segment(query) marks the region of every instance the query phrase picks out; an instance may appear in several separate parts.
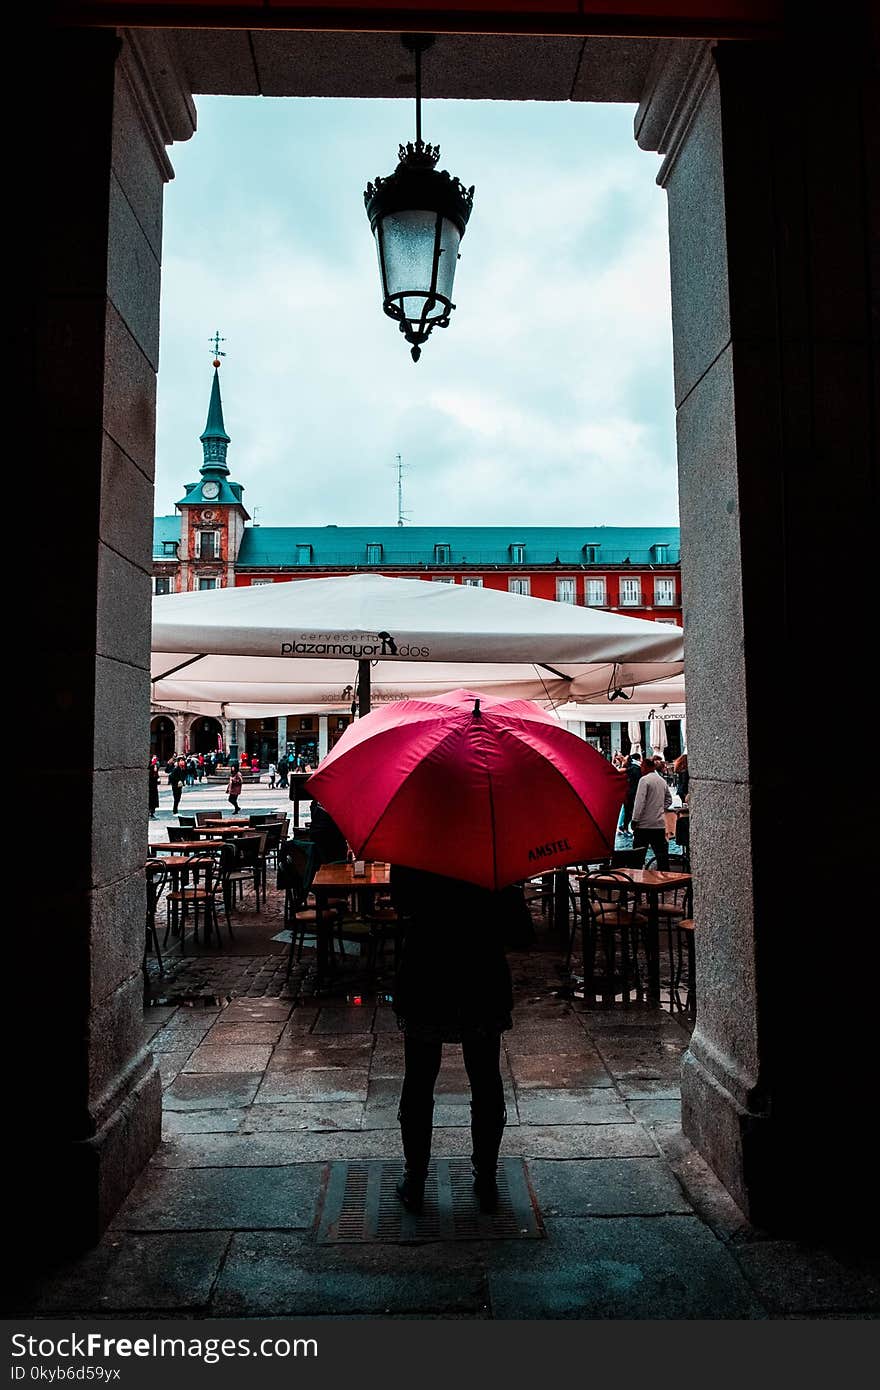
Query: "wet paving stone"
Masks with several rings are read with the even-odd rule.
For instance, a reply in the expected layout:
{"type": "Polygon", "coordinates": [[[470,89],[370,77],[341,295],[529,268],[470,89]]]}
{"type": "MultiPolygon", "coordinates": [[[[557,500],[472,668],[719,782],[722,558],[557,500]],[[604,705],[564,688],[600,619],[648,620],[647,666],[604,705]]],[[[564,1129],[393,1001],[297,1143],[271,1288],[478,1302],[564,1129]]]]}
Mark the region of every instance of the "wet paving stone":
{"type": "Polygon", "coordinates": [[[292,1003],[274,999],[233,999],[221,1014],[224,1021],[235,1022],[277,1022],[286,1023],[292,1013],[292,1003]]]}
{"type": "Polygon", "coordinates": [[[253,1020],[229,1021],[222,1014],[217,1022],[213,1024],[205,1040],[208,1045],[232,1045],[259,1044],[272,1046],[279,1041],[285,1025],[282,1020],[269,1021],[253,1020]]]}
{"type": "Polygon", "coordinates": [[[262,1073],[268,1064],[273,1049],[269,1046],[257,1045],[234,1045],[205,1043],[198,1047],[188,1060],[184,1070],[189,1074],[210,1073],[262,1073]]]}
{"type": "Polygon", "coordinates": [[[171,1314],[206,1308],[230,1237],[228,1233],[203,1231],[168,1234],[135,1235],[116,1231],[80,1259],[51,1272],[38,1290],[24,1292],[23,1308],[39,1316],[98,1312],[102,1317],[116,1313],[152,1311],[171,1314]]]}
{"type": "Polygon", "coordinates": [[[169,1087],[175,1080],[187,1062],[191,1054],[191,1049],[186,1048],[172,1051],[155,1053],[155,1059],[159,1072],[163,1088],[169,1087]]]}
{"type": "Polygon", "coordinates": [[[178,1015],[158,1031],[152,1040],[151,1046],[154,1052],[172,1051],[186,1048],[191,1052],[198,1046],[215,1023],[217,1015],[211,1014],[193,1017],[188,1010],[181,1019],[179,1010],[178,1015]]]}
{"type": "Polygon", "coordinates": [[[650,1135],[637,1122],[626,1124],[612,1124],[533,1126],[526,1124],[506,1129],[502,1142],[502,1153],[526,1158],[575,1159],[583,1158],[657,1156],[657,1148],[650,1135]]]}
{"type": "Polygon", "coordinates": [[[329,1103],[304,1102],[284,1104],[256,1104],[244,1113],[239,1129],[241,1133],[304,1131],[316,1132],[359,1131],[363,1128],[364,1107],[363,1103],[329,1103]]]}
{"type": "Polygon", "coordinates": [[[688,1213],[692,1210],[678,1183],[663,1158],[594,1159],[583,1161],[528,1160],[529,1176],[542,1213],[546,1216],[580,1217],[626,1215],[653,1215],[667,1213],[688,1213]]]}
{"type": "Polygon", "coordinates": [[[176,1111],[167,1109],[163,1110],[162,1125],[162,1139],[174,1139],[181,1135],[203,1133],[237,1132],[249,1111],[243,1108],[222,1110],[216,1109],[176,1111]]]}
{"type": "Polygon", "coordinates": [[[194,1168],[172,1171],[150,1165],[112,1222],[111,1230],[226,1230],[305,1229],[313,1224],[325,1165],[321,1163],[295,1163],[284,1167],[194,1168]]]}
{"type": "Polygon", "coordinates": [[[651,1127],[659,1125],[672,1125],[679,1129],[681,1124],[681,1103],[679,1098],[654,1097],[650,1099],[635,1098],[627,1100],[627,1107],[639,1122],[651,1127]]]}
{"type": "Polygon", "coordinates": [[[264,1074],[257,1096],[260,1104],[288,1102],[366,1102],[368,1074],[366,1069],[342,1067],[306,1069],[273,1065],[264,1074]]]}
{"type": "Polygon", "coordinates": [[[504,1035],[504,1046],[509,1056],[542,1054],[577,1054],[585,1049],[585,1034],[579,1024],[571,1019],[558,1022],[527,1023],[520,1027],[515,1025],[514,1029],[504,1035]]]}
{"type": "Polygon", "coordinates": [[[374,1011],[372,1007],[338,1007],[328,1006],[322,1008],[312,1030],[315,1035],[339,1033],[352,1034],[371,1032],[372,1020],[374,1011]]]}
{"type": "Polygon", "coordinates": [[[694,1216],[672,1216],[571,1219],[553,1218],[546,1220],[547,1240],[530,1246],[500,1243],[491,1251],[488,1276],[492,1312],[495,1318],[610,1319],[753,1319],[767,1316],[730,1253],[694,1216]]]}
{"type": "Polygon", "coordinates": [[[259,1074],[214,1073],[210,1074],[179,1074],[163,1095],[163,1111],[194,1111],[211,1109],[224,1110],[248,1105],[254,1099],[262,1078],[259,1074]]]}
{"type": "Polygon", "coordinates": [[[880,1316],[880,1260],[850,1253],[803,1246],[796,1242],[775,1240],[736,1245],[735,1253],[743,1272],[761,1300],[772,1312],[790,1314],[817,1314],[870,1313],[880,1316]]]}
{"type": "Polygon", "coordinates": [[[614,1083],[612,1076],[596,1052],[591,1049],[582,1053],[515,1055],[510,1057],[509,1064],[517,1089],[546,1089],[611,1087],[614,1083]]]}
{"type": "Polygon", "coordinates": [[[563,1089],[540,1089],[524,1090],[517,1098],[520,1119],[523,1125],[579,1125],[626,1124],[634,1117],[615,1093],[607,1088],[594,1088],[585,1090],[563,1089]]]}
{"type": "Polygon", "coordinates": [[[627,1101],[640,1102],[663,1101],[674,1102],[680,1100],[680,1071],[672,1080],[647,1076],[631,1076],[621,1075],[615,1078],[615,1083],[621,1095],[627,1101]]]}
{"type": "Polygon", "coordinates": [[[463,1314],[484,1314],[487,1302],[484,1268],[480,1247],[456,1246],[454,1264],[442,1245],[315,1246],[307,1239],[274,1234],[234,1237],[215,1295],[213,1309],[215,1316],[233,1317],[264,1316],[296,1317],[326,1314],[330,1309],[338,1317],[362,1314],[376,1317],[396,1313],[458,1317],[463,1314]]]}
{"type": "Polygon", "coordinates": [[[298,1035],[285,1030],[280,1039],[273,1055],[273,1064],[309,1068],[339,1066],[368,1068],[374,1051],[371,1036],[331,1035],[315,1036],[312,1032],[298,1035]]]}

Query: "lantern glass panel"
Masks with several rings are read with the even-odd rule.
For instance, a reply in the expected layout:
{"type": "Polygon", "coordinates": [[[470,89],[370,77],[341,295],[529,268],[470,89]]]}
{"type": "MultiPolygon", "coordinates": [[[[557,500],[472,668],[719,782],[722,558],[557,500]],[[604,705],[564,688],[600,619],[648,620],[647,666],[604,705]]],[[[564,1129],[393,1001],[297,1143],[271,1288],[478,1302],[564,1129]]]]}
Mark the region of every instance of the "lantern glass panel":
{"type": "MultiPolygon", "coordinates": [[[[389,297],[404,296],[401,302],[402,312],[410,320],[420,320],[431,287],[437,214],[427,210],[407,210],[386,215],[377,225],[377,251],[381,240],[381,248],[384,252],[386,291],[389,297]]],[[[460,235],[456,226],[449,219],[441,218],[440,249],[436,288],[439,293],[451,299],[460,235]]],[[[430,306],[427,321],[444,316],[447,310],[443,303],[430,306]]]]}

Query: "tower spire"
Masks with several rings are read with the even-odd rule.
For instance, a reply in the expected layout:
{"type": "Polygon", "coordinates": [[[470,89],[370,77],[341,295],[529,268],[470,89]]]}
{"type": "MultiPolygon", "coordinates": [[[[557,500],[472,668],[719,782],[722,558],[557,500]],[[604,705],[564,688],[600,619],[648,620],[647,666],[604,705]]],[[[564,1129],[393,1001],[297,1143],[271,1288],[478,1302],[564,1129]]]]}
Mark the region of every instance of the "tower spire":
{"type": "Polygon", "coordinates": [[[227,447],[231,439],[226,432],[223,417],[219,378],[220,357],[227,355],[219,349],[219,343],[226,340],[217,331],[211,341],[214,356],[213,360],[214,374],[205,429],[200,438],[203,448],[203,462],[200,472],[204,475],[229,475],[229,470],[226,461],[227,447]]]}

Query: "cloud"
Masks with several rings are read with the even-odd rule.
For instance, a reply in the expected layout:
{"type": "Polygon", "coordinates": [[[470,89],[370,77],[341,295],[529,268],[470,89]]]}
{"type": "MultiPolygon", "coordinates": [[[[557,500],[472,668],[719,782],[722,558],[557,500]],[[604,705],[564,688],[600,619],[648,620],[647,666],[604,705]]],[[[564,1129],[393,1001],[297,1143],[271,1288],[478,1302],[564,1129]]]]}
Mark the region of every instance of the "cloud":
{"type": "Polygon", "coordinates": [[[329,102],[306,113],[311,140],[303,139],[288,104],[214,100],[200,104],[201,134],[176,157],[180,174],[165,216],[156,508],[167,512],[197,472],[210,383],[209,337],[218,324],[229,348],[221,373],[230,467],[263,524],[386,523],[396,521],[396,454],[405,461],[405,504],[415,523],[673,524],[677,518],[668,261],[664,197],[653,184],[654,163],[633,145],[630,109],[444,102],[437,121],[454,135],[454,172],[472,162],[477,195],[457,274],[453,323],[433,335],[416,367],[396,326],[382,314],[375,254],[358,189],[359,169],[380,172],[372,149],[401,127],[399,103],[329,102]],[[216,187],[222,215],[205,235],[206,202],[216,187]]]}

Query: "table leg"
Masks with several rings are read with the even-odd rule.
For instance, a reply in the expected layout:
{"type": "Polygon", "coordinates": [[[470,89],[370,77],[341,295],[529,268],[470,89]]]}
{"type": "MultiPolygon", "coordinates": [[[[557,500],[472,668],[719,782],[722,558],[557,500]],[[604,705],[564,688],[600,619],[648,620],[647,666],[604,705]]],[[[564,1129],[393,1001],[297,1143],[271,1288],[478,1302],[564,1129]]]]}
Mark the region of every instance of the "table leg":
{"type": "Polygon", "coordinates": [[[315,893],[316,913],[316,992],[320,991],[329,972],[329,927],[326,917],[326,899],[323,893],[315,893]]]}
{"type": "Polygon", "coordinates": [[[647,994],[650,1002],[660,1003],[660,961],[659,938],[659,893],[651,892],[649,896],[649,909],[646,939],[646,950],[648,973],[648,985],[647,994]]]}

